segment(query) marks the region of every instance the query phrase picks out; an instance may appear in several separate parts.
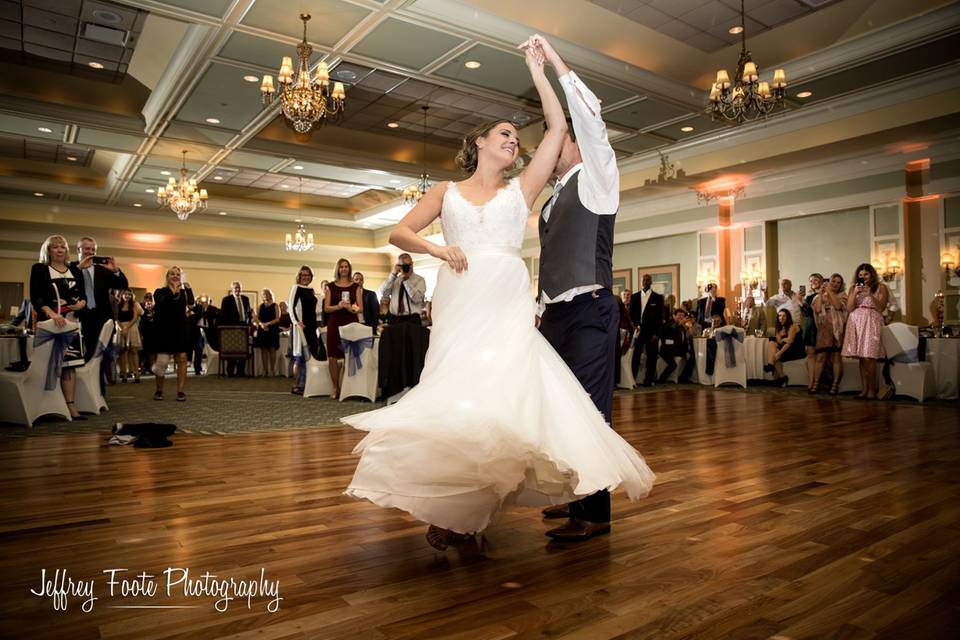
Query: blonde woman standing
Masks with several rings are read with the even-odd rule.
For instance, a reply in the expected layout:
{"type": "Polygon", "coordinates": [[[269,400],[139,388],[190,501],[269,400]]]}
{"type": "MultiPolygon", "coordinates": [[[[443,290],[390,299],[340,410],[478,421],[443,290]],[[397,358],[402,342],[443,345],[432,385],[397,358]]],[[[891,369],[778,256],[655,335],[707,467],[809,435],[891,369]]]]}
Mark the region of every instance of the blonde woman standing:
{"type": "Polygon", "coordinates": [[[126,289],[122,292],[117,314],[118,333],[117,338],[117,347],[119,351],[120,383],[126,383],[128,375],[132,374],[135,383],[140,384],[139,352],[142,347],[142,341],[139,328],[139,322],[144,310],[135,300],[131,290],[126,289]]]}

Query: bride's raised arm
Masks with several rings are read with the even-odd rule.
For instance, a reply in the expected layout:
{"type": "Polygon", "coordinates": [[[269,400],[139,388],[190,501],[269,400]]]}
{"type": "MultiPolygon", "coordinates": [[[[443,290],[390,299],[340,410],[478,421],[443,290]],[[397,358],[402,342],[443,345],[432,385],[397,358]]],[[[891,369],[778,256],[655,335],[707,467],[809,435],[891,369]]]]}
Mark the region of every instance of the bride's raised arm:
{"type": "Polygon", "coordinates": [[[567,124],[560,101],[546,77],[544,70],[544,54],[542,45],[543,37],[534,35],[517,47],[525,50],[525,59],[541,101],[547,127],[543,138],[536,150],[531,161],[519,176],[520,184],[528,206],[531,206],[553,173],[567,132],[567,124]]]}

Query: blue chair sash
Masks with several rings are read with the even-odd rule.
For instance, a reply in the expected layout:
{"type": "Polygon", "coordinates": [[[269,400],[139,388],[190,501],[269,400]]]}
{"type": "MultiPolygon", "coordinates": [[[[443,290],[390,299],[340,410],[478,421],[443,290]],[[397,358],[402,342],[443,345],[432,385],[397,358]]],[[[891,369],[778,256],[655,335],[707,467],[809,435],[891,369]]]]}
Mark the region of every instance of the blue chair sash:
{"type": "Polygon", "coordinates": [[[78,331],[77,329],[58,333],[42,328],[38,328],[34,340],[34,349],[48,342],[53,341],[45,382],[45,389],[49,391],[55,389],[61,376],[65,349],[71,344],[78,331]]]}
{"type": "Polygon", "coordinates": [[[737,366],[735,351],[734,340],[741,343],[744,343],[744,333],[740,331],[732,331],[730,332],[715,332],[714,336],[720,345],[721,343],[724,347],[725,368],[733,368],[737,366]]]}
{"type": "Polygon", "coordinates": [[[347,360],[348,370],[348,375],[353,376],[357,370],[362,369],[361,357],[364,350],[372,348],[374,340],[372,336],[354,340],[348,340],[341,337],[341,343],[347,360]]]}

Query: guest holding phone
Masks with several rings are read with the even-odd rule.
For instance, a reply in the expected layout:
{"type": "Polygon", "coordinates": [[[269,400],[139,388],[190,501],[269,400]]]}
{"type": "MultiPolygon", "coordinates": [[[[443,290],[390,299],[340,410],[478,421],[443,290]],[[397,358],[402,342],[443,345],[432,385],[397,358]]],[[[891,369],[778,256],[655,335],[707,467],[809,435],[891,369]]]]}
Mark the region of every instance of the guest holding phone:
{"type": "Polygon", "coordinates": [[[339,333],[339,327],[359,321],[363,310],[362,305],[361,286],[352,280],[352,266],[348,259],[340,258],[337,263],[334,282],[328,284],[323,307],[327,315],[327,352],[329,363],[329,371],[333,387],[332,398],[339,398],[343,372],[342,365],[344,354],[339,333]]]}
{"type": "Polygon", "coordinates": [[[859,358],[862,390],[857,398],[876,399],[878,393],[876,375],[877,360],[886,357],[881,337],[884,324],[882,315],[889,301],[889,290],[879,279],[876,271],[870,263],[863,263],[857,267],[854,278],[855,282],[847,294],[847,309],[849,313],[843,346],[842,356],[859,358]]]}
{"type": "Polygon", "coordinates": [[[184,390],[187,373],[187,354],[191,349],[190,308],[196,303],[189,283],[183,282],[181,269],[176,265],[166,271],[166,285],[154,291],[155,336],[156,360],[154,367],[156,386],[154,400],[163,400],[163,391],[165,375],[170,356],[174,357],[177,381],[177,401],[186,401],[184,390]]]}

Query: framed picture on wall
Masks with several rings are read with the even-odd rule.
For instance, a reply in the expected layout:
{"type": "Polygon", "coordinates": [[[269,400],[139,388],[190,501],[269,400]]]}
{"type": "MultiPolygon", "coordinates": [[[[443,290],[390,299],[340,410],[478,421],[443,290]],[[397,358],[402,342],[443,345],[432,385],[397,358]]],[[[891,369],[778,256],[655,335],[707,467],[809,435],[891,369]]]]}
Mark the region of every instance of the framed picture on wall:
{"type": "Polygon", "coordinates": [[[621,292],[625,290],[633,292],[632,279],[632,270],[630,269],[613,270],[613,283],[612,290],[615,295],[619,296],[621,292]]]}
{"type": "Polygon", "coordinates": [[[669,265],[662,265],[643,267],[637,269],[638,282],[642,282],[642,278],[644,274],[649,274],[653,280],[652,285],[653,290],[663,295],[665,299],[674,296],[674,305],[679,304],[679,284],[680,264],[671,264],[669,265]]]}

